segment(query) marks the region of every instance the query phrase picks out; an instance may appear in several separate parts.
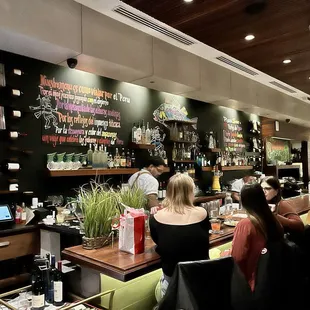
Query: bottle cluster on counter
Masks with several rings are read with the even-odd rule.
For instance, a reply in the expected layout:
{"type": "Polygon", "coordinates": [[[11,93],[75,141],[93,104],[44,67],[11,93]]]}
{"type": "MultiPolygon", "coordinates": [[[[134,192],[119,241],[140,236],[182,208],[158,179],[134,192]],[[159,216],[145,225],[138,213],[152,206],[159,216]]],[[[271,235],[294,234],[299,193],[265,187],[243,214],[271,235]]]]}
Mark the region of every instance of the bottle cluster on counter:
{"type": "Polygon", "coordinates": [[[194,179],[195,177],[195,169],[194,164],[184,164],[182,163],[179,165],[178,166],[175,162],[174,166],[174,170],[175,174],[180,173],[186,174],[194,179]]]}
{"type": "Polygon", "coordinates": [[[152,138],[152,133],[155,129],[150,128],[149,126],[149,122],[147,122],[146,128],[143,119],[142,122],[134,123],[132,129],[132,142],[138,144],[151,144],[152,138]]]}
{"type": "Polygon", "coordinates": [[[195,143],[197,142],[197,134],[193,131],[190,130],[190,126],[182,124],[178,124],[177,121],[170,129],[170,139],[173,141],[181,141],[195,143]]]}
{"type": "Polygon", "coordinates": [[[185,146],[185,143],[180,144],[174,143],[173,149],[172,152],[172,159],[173,161],[178,160],[194,160],[195,158],[195,149],[189,146],[185,146]]]}
{"type": "Polygon", "coordinates": [[[36,255],[34,259],[33,267],[31,276],[32,292],[32,310],[43,310],[46,305],[46,303],[50,304],[54,304],[55,306],[59,306],[63,305],[63,291],[62,268],[62,263],[60,260],[57,264],[57,269],[56,266],[55,255],[51,255],[47,254],[46,257],[41,257],[40,255],[36,255]]]}
{"type": "Polygon", "coordinates": [[[111,149],[108,153],[106,146],[101,146],[95,145],[93,150],[91,145],[89,145],[89,149],[87,153],[87,166],[94,168],[130,168],[135,167],[135,163],[136,161],[135,156],[135,152],[128,149],[127,152],[124,147],[119,152],[119,148],[115,148],[115,153],[113,153],[111,149]]]}

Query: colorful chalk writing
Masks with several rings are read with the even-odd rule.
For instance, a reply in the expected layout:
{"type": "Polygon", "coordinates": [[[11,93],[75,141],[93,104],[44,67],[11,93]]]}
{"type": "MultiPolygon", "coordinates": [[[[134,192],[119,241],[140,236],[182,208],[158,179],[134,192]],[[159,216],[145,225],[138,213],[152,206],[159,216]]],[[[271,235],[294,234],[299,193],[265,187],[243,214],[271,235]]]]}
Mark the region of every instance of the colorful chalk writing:
{"type": "Polygon", "coordinates": [[[239,153],[245,151],[246,146],[244,142],[242,125],[240,121],[235,119],[230,119],[224,116],[223,117],[223,133],[224,147],[226,151],[239,153]]]}
{"type": "Polygon", "coordinates": [[[36,119],[41,118],[43,128],[42,141],[55,146],[59,144],[76,144],[85,145],[90,143],[95,144],[116,145],[124,145],[123,140],[118,135],[122,126],[121,121],[121,113],[115,105],[115,101],[126,105],[131,103],[131,98],[119,92],[113,93],[99,88],[73,84],[58,80],[54,77],[48,77],[42,73],[40,76],[39,93],[37,99],[37,104],[29,107],[33,112],[36,119]]]}

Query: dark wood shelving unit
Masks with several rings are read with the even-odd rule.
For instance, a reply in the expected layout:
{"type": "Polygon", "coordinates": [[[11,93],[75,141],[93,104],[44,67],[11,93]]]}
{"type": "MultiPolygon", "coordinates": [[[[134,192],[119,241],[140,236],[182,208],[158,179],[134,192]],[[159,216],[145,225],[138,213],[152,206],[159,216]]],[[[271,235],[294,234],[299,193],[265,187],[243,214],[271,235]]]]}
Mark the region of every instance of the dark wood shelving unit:
{"type": "MultiPolygon", "coordinates": [[[[222,171],[237,171],[248,170],[252,170],[253,168],[253,166],[224,166],[226,167],[222,167],[222,171]]],[[[202,167],[202,171],[207,172],[211,172],[213,168],[211,167],[202,167]]]]}
{"type": "MultiPolygon", "coordinates": [[[[107,169],[101,168],[103,169],[90,169],[68,170],[62,170],[48,171],[50,177],[58,177],[87,176],[108,175],[130,175],[135,173],[139,171],[139,169],[137,168],[117,168],[107,169]]],[[[166,167],[163,172],[166,173],[170,172],[170,168],[166,167]]]]}
{"type": "Polygon", "coordinates": [[[155,145],[151,144],[142,144],[130,143],[129,146],[129,148],[134,149],[155,149],[155,145]]]}
{"type": "Polygon", "coordinates": [[[172,162],[177,163],[194,163],[197,161],[193,160],[175,160],[172,162]]]}
{"type": "Polygon", "coordinates": [[[224,166],[226,167],[222,167],[222,171],[235,171],[248,170],[252,170],[253,168],[253,166],[224,166]]]}
{"type": "Polygon", "coordinates": [[[122,175],[133,174],[140,170],[137,168],[114,168],[110,169],[100,168],[98,169],[88,169],[68,170],[61,170],[49,171],[49,176],[52,177],[57,177],[76,176],[87,176],[108,175],[122,175]]]}
{"type": "Polygon", "coordinates": [[[171,120],[165,120],[165,123],[175,123],[186,124],[193,125],[198,123],[196,122],[189,121],[183,120],[173,120],[169,119],[171,120]]]}
{"type": "Polygon", "coordinates": [[[202,171],[205,172],[211,172],[212,171],[212,167],[202,167],[202,171]]]}

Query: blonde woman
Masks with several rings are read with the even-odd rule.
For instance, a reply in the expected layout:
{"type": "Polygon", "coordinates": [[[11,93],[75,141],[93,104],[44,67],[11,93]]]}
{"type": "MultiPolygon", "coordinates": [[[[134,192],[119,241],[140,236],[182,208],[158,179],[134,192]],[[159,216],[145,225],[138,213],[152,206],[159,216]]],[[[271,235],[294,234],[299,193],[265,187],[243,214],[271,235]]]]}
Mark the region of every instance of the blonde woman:
{"type": "Polygon", "coordinates": [[[163,202],[164,208],[150,218],[150,227],[152,239],[157,245],[156,251],[161,257],[163,273],[161,281],[161,297],[165,295],[171,277],[178,262],[209,259],[209,233],[210,225],[206,210],[200,207],[193,206],[194,194],[194,183],[192,178],[183,174],[176,174],[170,178],[167,188],[166,198],[163,202]]]}

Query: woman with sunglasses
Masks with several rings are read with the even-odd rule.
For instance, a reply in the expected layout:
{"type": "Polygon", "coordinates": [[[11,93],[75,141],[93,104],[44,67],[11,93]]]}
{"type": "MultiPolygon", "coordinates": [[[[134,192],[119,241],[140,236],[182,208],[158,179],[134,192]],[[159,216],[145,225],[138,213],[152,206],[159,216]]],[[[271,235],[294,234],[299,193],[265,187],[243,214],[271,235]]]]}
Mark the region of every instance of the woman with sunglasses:
{"type": "Polygon", "coordinates": [[[285,232],[303,232],[304,228],[304,225],[301,219],[295,211],[293,207],[290,202],[282,199],[281,194],[281,186],[278,179],[274,177],[266,177],[261,181],[261,185],[265,195],[268,204],[275,205],[274,210],[275,215],[276,214],[277,218],[282,225],[285,232]]]}

